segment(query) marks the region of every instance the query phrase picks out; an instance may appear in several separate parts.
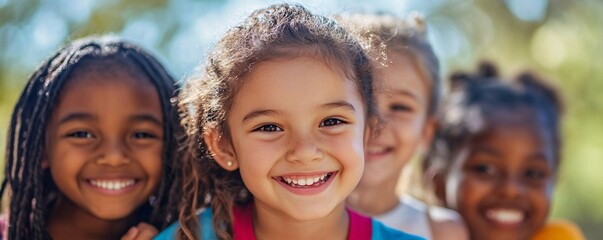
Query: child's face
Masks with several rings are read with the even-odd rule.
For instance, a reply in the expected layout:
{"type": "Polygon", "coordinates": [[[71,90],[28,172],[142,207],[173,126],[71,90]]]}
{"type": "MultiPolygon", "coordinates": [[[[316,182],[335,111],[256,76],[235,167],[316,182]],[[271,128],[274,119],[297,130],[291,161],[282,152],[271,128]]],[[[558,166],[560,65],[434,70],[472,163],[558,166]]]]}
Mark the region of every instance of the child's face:
{"type": "Polygon", "coordinates": [[[149,80],[140,77],[136,78],[118,67],[112,66],[113,71],[103,72],[98,69],[76,72],[65,87],[51,118],[47,134],[47,162],[55,184],[65,197],[59,204],[58,208],[65,207],[73,213],[83,212],[85,216],[91,216],[106,220],[116,220],[129,216],[140,206],[147,201],[158,185],[162,170],[163,134],[163,119],[159,98],[156,90],[149,80]]]}
{"type": "Polygon", "coordinates": [[[392,51],[388,55],[388,67],[375,67],[374,79],[376,102],[379,113],[383,120],[383,124],[380,129],[378,137],[371,140],[368,145],[367,154],[367,160],[363,176],[359,186],[365,185],[369,187],[379,186],[385,183],[396,183],[404,166],[413,156],[418,146],[428,139],[433,125],[427,123],[427,115],[429,99],[429,82],[416,66],[415,61],[408,55],[392,51]]]}
{"type": "Polygon", "coordinates": [[[332,214],[335,208],[343,205],[344,200],[357,184],[361,176],[364,162],[365,109],[355,85],[321,61],[313,58],[300,57],[291,59],[281,59],[259,63],[246,78],[245,83],[235,97],[227,122],[230,130],[230,150],[234,160],[238,165],[245,184],[254,196],[256,209],[260,217],[269,212],[272,217],[300,220],[320,219],[332,214]]]}
{"type": "Polygon", "coordinates": [[[446,184],[446,200],[448,205],[459,212],[464,217],[473,239],[527,239],[539,229],[545,222],[549,211],[551,195],[554,187],[555,175],[554,150],[551,140],[531,117],[512,117],[501,115],[494,117],[493,126],[471,140],[471,144],[459,153],[455,158],[449,172],[446,184]]]}

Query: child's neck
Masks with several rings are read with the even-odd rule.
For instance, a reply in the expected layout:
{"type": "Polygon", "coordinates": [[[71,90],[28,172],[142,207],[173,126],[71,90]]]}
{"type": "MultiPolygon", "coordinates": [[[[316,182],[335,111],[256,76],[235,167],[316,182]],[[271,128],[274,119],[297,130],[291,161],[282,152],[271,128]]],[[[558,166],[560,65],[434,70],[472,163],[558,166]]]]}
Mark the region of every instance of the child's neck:
{"type": "Polygon", "coordinates": [[[96,217],[87,212],[83,211],[76,205],[72,202],[64,198],[58,200],[56,207],[52,209],[47,221],[48,231],[53,239],[96,239],[100,240],[105,239],[120,239],[130,227],[136,225],[136,218],[135,214],[128,218],[116,220],[104,220],[96,217]]]}
{"type": "Polygon", "coordinates": [[[348,230],[350,223],[349,216],[342,203],[333,211],[327,216],[321,219],[306,221],[301,221],[289,218],[284,218],[282,214],[275,214],[275,212],[258,210],[257,204],[262,204],[257,202],[252,203],[256,205],[253,216],[253,226],[256,239],[324,239],[326,235],[331,239],[347,239],[348,230]]]}
{"type": "Polygon", "coordinates": [[[394,209],[400,202],[400,198],[396,192],[396,188],[399,182],[395,181],[388,181],[383,184],[379,185],[379,187],[371,186],[364,186],[360,185],[350,194],[346,200],[346,202],[350,208],[360,213],[370,216],[375,216],[386,213],[394,209]]]}

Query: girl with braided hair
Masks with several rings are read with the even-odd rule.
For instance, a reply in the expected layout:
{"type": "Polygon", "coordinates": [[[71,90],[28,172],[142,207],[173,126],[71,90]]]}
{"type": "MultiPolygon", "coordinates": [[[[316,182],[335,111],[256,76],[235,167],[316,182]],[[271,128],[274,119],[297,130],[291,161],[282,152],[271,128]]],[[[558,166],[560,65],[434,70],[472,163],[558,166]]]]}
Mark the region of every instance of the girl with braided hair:
{"type": "Polygon", "coordinates": [[[137,46],[109,36],[86,38],[74,41],[59,50],[43,63],[30,78],[14,109],[9,131],[5,175],[2,192],[6,189],[10,202],[7,232],[3,239],[120,239],[140,239],[149,238],[178,217],[179,199],[182,190],[180,157],[177,150],[184,134],[178,123],[177,111],[171,101],[176,92],[175,82],[162,65],[151,55],[137,46]]]}

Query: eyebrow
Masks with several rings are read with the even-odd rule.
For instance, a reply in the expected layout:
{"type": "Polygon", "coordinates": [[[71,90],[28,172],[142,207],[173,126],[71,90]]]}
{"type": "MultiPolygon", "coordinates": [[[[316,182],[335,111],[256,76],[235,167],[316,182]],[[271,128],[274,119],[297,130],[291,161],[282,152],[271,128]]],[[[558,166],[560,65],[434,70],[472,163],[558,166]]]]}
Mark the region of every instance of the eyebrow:
{"type": "Polygon", "coordinates": [[[542,152],[539,151],[539,152],[534,153],[529,156],[528,159],[528,160],[533,161],[543,161],[547,163],[548,163],[546,154],[542,152]]]}
{"type": "MultiPolygon", "coordinates": [[[[488,147],[482,146],[477,146],[479,147],[475,148],[474,153],[485,154],[486,154],[497,157],[503,156],[500,152],[488,147]]],[[[541,152],[537,152],[528,156],[527,159],[529,161],[542,161],[548,163],[547,159],[545,154],[541,152]]]]}
{"type": "Polygon", "coordinates": [[[64,117],[59,121],[59,125],[67,122],[78,121],[97,121],[97,118],[92,115],[88,113],[85,113],[78,112],[74,113],[71,113],[64,117]]]}
{"type": "Polygon", "coordinates": [[[263,116],[267,116],[277,114],[280,112],[275,110],[261,109],[263,110],[255,110],[245,115],[242,121],[243,122],[245,122],[258,117],[263,116]]]}
{"type": "MultiPolygon", "coordinates": [[[[260,110],[256,110],[252,111],[244,116],[242,122],[245,122],[258,117],[262,116],[266,116],[278,114],[280,113],[280,111],[268,109],[262,109],[260,110]]],[[[351,104],[345,101],[337,101],[335,102],[327,103],[320,106],[320,108],[326,109],[339,108],[345,108],[353,112],[357,111],[356,110],[355,107],[351,104]]]]}
{"type": "Polygon", "coordinates": [[[337,101],[335,102],[324,104],[320,107],[323,108],[328,109],[337,108],[345,108],[353,112],[357,111],[356,110],[354,106],[348,102],[344,101],[337,101]]]}
{"type": "MultiPolygon", "coordinates": [[[[77,112],[75,113],[71,113],[64,117],[59,121],[59,124],[63,124],[68,122],[77,121],[98,121],[97,117],[93,115],[88,113],[77,112]]],[[[163,126],[163,124],[161,120],[154,116],[149,114],[138,114],[131,117],[130,116],[130,121],[133,122],[150,122],[154,124],[159,126],[163,126]]]]}
{"type": "Polygon", "coordinates": [[[159,126],[163,127],[163,123],[161,120],[154,116],[150,114],[139,114],[132,116],[130,119],[131,122],[150,122],[158,126],[159,126]]]}
{"type": "Polygon", "coordinates": [[[500,152],[493,149],[489,147],[485,146],[479,146],[478,144],[478,146],[474,148],[473,152],[475,153],[491,155],[494,156],[499,157],[501,156],[500,152]]]}
{"type": "Polygon", "coordinates": [[[395,91],[390,91],[399,95],[407,96],[412,98],[416,101],[420,101],[419,96],[412,91],[404,90],[393,90],[395,91]]]}

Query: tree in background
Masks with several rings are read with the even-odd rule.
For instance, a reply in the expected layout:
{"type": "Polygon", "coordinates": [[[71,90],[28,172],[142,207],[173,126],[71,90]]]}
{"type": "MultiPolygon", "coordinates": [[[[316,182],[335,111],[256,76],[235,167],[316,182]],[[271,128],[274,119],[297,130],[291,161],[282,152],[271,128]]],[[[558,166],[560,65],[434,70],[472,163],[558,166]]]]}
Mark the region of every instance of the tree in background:
{"type": "MultiPolygon", "coordinates": [[[[553,216],[567,218],[579,224],[589,239],[603,235],[603,229],[596,227],[603,225],[603,187],[596,186],[603,181],[602,167],[603,147],[603,94],[598,93],[603,87],[603,2],[598,0],[565,1],[561,0],[457,0],[359,1],[335,1],[321,2],[314,0],[300,2],[316,12],[326,14],[342,12],[385,10],[404,15],[413,10],[421,11],[427,18],[430,37],[441,60],[445,74],[457,69],[473,68],[478,60],[485,58],[498,62],[502,69],[511,73],[527,67],[539,71],[544,75],[555,80],[562,90],[568,105],[564,123],[565,145],[563,150],[564,162],[555,198],[553,216]]],[[[225,30],[253,10],[275,2],[235,0],[226,1],[210,0],[156,0],[132,1],[56,0],[52,1],[30,0],[0,0],[0,154],[4,155],[7,123],[18,94],[33,70],[51,52],[67,41],[91,34],[112,32],[136,42],[155,52],[176,76],[182,76],[203,58],[208,49],[225,30]]]]}

